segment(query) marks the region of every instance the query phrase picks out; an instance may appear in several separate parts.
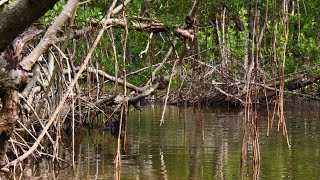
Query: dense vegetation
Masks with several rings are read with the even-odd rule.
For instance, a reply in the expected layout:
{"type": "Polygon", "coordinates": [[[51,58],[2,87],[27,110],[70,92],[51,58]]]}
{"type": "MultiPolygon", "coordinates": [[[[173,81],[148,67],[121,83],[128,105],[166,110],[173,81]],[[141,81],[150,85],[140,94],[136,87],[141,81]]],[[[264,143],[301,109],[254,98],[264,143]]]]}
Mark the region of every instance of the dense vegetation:
{"type": "MultiPolygon", "coordinates": [[[[12,36],[0,35],[1,65],[0,88],[2,103],[0,119],[0,167],[7,168],[28,158],[46,155],[59,162],[59,148],[55,149],[61,141],[60,134],[71,133],[74,138],[76,126],[96,128],[101,126],[116,127],[119,137],[118,161],[120,152],[120,140],[125,141],[125,127],[129,105],[139,108],[139,102],[155,98],[165,103],[181,105],[194,105],[200,108],[205,105],[241,106],[245,109],[244,128],[243,157],[249,148],[253,154],[254,167],[259,167],[259,147],[257,127],[258,105],[263,104],[279,118],[278,128],[287,137],[284,114],[284,98],[286,94],[319,100],[319,89],[320,34],[319,30],[320,2],[308,0],[302,1],[275,0],[259,1],[236,0],[228,1],[171,0],[103,1],[93,1],[61,0],[55,4],[42,1],[45,5],[37,15],[30,13],[30,24],[17,25],[16,32],[5,25],[0,25],[0,33],[12,36]],[[9,138],[12,142],[7,152],[9,138]],[[45,15],[38,19],[45,11],[45,15]],[[273,108],[268,104],[272,102],[273,108]]],[[[9,17],[11,7],[19,8],[25,0],[17,0],[0,5],[0,23],[9,17]]],[[[160,124],[166,122],[162,116],[160,124]]],[[[273,118],[267,123],[272,126],[273,118]]]]}

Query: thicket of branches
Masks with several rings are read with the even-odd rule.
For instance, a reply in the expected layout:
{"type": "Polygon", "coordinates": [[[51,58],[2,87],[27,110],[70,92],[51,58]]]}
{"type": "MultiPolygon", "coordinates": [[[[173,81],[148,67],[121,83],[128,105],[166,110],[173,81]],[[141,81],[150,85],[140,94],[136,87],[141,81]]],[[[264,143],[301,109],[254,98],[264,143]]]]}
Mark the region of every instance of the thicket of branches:
{"type": "MultiPolygon", "coordinates": [[[[258,167],[260,158],[257,125],[258,107],[261,102],[266,103],[267,108],[279,117],[278,128],[287,137],[284,115],[284,93],[299,95],[306,90],[316,92],[304,95],[317,100],[318,62],[319,34],[312,32],[319,26],[315,22],[318,17],[320,3],[314,2],[286,1],[245,1],[215,2],[194,0],[182,3],[175,1],[165,2],[148,0],[133,2],[129,0],[108,2],[71,0],[58,2],[52,1],[44,1],[40,4],[23,0],[0,4],[0,34],[9,34],[0,36],[0,49],[2,53],[0,59],[0,92],[2,103],[0,115],[0,167],[4,169],[14,166],[26,159],[47,156],[60,163],[61,133],[69,133],[75,136],[75,126],[85,126],[96,127],[117,125],[118,139],[118,152],[116,158],[116,166],[120,166],[120,140],[125,141],[125,127],[129,106],[139,109],[139,102],[154,95],[164,103],[198,105],[239,105],[245,108],[244,122],[243,157],[252,149],[254,166],[258,167]],[[4,19],[16,18],[20,21],[13,23],[4,19]],[[268,103],[271,98],[274,103],[271,109],[268,103]],[[311,13],[308,8],[316,8],[311,13]],[[44,16],[36,22],[46,11],[44,16]],[[307,18],[301,15],[308,14],[307,18]]],[[[268,129],[272,126],[274,118],[270,118],[268,129]]],[[[160,124],[164,123],[163,115],[160,124]]],[[[256,175],[259,169],[255,168],[256,175]]]]}

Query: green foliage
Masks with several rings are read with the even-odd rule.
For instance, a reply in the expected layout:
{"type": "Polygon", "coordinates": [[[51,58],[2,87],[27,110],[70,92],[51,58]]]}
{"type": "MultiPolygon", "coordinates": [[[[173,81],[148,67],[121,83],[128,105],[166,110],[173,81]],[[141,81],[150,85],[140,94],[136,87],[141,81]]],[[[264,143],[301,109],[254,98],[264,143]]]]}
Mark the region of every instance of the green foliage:
{"type": "Polygon", "coordinates": [[[91,19],[98,20],[96,21],[101,21],[104,17],[104,15],[101,8],[99,7],[94,7],[90,8],[80,7],[78,10],[79,12],[76,17],[76,21],[75,21],[76,26],[80,28],[84,28],[87,27],[91,19]]]}
{"type": "Polygon", "coordinates": [[[54,5],[53,9],[48,11],[44,16],[44,17],[39,20],[41,25],[45,27],[46,26],[51,24],[56,16],[58,16],[61,11],[63,8],[66,2],[65,0],[62,0],[58,2],[54,5]]]}
{"type": "MultiPolygon", "coordinates": [[[[284,48],[286,41],[284,34],[284,26],[282,22],[283,13],[281,7],[272,3],[260,2],[257,3],[245,0],[241,0],[224,1],[220,0],[218,1],[201,1],[197,16],[198,20],[201,55],[201,60],[213,66],[220,64],[222,59],[221,50],[219,46],[219,41],[224,35],[225,41],[225,46],[228,50],[227,58],[229,71],[232,73],[235,79],[240,79],[243,74],[243,69],[244,57],[247,55],[246,48],[257,50],[256,45],[250,47],[251,44],[256,44],[259,38],[264,22],[266,26],[259,49],[260,51],[259,60],[264,62],[263,65],[266,70],[270,69],[278,71],[279,67],[275,68],[275,64],[280,65],[282,61],[284,48]],[[250,32],[250,22],[253,16],[250,11],[256,7],[259,11],[258,22],[254,41],[248,35],[250,32]],[[243,23],[244,31],[239,31],[239,22],[243,23]],[[222,31],[223,26],[225,30],[223,35],[222,31]],[[275,40],[275,47],[272,46],[275,40]],[[268,15],[266,10],[268,6],[268,15]]],[[[318,22],[320,19],[320,2],[309,0],[300,3],[299,15],[296,3],[293,9],[290,5],[289,10],[289,31],[288,40],[286,48],[286,73],[292,73],[307,69],[320,63],[319,42],[320,26],[318,22]]],[[[129,27],[133,21],[138,22],[150,23],[153,21],[136,20],[140,17],[155,19],[159,20],[170,28],[175,27],[183,27],[185,22],[185,18],[193,5],[193,1],[177,0],[138,0],[130,2],[126,9],[129,27]]],[[[151,66],[160,62],[171,45],[171,41],[175,35],[173,31],[167,33],[158,34],[154,34],[148,52],[140,57],[140,53],[146,48],[149,37],[148,33],[131,30],[129,32],[126,53],[126,69],[128,73],[138,70],[144,67],[151,66]]],[[[79,5],[75,22],[76,29],[82,29],[88,26],[91,19],[102,20],[111,2],[95,0],[79,5]]],[[[93,62],[98,61],[102,69],[111,75],[115,75],[115,61],[110,36],[111,32],[108,32],[102,39],[96,50],[93,62]]],[[[122,52],[124,33],[123,29],[117,28],[113,28],[112,33],[113,33],[120,76],[123,68],[122,52]]],[[[94,34],[77,42],[77,53],[76,58],[78,63],[81,62],[94,38],[94,34]]],[[[40,21],[42,25],[48,26],[59,13],[64,6],[66,1],[64,0],[56,4],[40,21]]],[[[140,85],[146,81],[150,77],[153,67],[139,73],[139,76],[129,76],[128,80],[136,85],[140,85]]],[[[171,74],[172,64],[166,66],[157,74],[171,74]]],[[[187,60],[184,66],[188,72],[192,70],[192,62],[187,60]]],[[[179,54],[184,43],[180,41],[175,49],[179,54]]],[[[212,78],[218,80],[224,79],[218,74],[213,74],[212,78]]],[[[190,56],[194,55],[194,45],[190,44],[191,47],[190,56]]],[[[168,59],[172,61],[176,58],[174,55],[168,59]]]]}

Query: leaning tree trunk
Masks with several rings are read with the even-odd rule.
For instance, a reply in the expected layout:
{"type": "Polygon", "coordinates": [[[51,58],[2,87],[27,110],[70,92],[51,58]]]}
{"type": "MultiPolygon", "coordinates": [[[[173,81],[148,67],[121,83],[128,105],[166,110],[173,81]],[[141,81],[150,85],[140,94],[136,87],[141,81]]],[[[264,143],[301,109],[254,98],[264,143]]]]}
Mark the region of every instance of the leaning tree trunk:
{"type": "Polygon", "coordinates": [[[27,28],[35,21],[46,13],[50,9],[51,9],[58,0],[16,0],[8,4],[0,5],[0,52],[4,51],[5,48],[21,33],[27,28]]]}
{"type": "Polygon", "coordinates": [[[1,4],[0,7],[0,76],[0,95],[2,106],[0,113],[0,168],[6,164],[5,157],[7,149],[7,144],[15,127],[15,124],[18,118],[18,109],[17,105],[18,97],[18,90],[22,88],[26,84],[28,76],[27,72],[20,67],[21,55],[15,53],[19,45],[19,40],[13,42],[19,35],[35,21],[47,12],[59,0],[41,0],[37,1],[31,0],[16,0],[5,4],[1,4]]]}

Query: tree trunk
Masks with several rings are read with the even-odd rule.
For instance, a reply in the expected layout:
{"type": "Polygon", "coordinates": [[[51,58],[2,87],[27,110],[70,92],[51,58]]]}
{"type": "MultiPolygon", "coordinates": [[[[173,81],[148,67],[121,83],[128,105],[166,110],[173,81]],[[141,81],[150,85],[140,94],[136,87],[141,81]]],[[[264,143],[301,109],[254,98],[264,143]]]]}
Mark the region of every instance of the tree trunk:
{"type": "Polygon", "coordinates": [[[18,118],[18,109],[17,105],[18,97],[18,91],[16,90],[8,90],[4,95],[2,98],[2,102],[3,106],[2,110],[0,112],[0,169],[4,166],[6,165],[5,154],[6,156],[7,148],[7,143],[15,127],[15,123],[18,118]]]}
{"type": "Polygon", "coordinates": [[[5,48],[21,33],[27,28],[35,21],[46,13],[50,9],[51,9],[58,0],[16,0],[10,3],[0,6],[0,52],[4,51],[5,48]]]}

